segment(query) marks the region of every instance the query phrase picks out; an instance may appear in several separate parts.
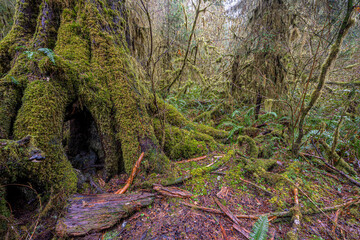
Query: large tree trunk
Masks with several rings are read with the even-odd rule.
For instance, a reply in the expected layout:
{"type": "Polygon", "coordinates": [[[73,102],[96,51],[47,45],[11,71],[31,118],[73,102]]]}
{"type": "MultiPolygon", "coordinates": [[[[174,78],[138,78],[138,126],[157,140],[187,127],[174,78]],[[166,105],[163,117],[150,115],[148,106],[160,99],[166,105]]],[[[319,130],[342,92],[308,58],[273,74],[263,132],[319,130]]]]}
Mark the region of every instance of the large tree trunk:
{"type": "MultiPolygon", "coordinates": [[[[111,176],[123,170],[130,171],[139,154],[150,146],[157,147],[156,139],[145,108],[146,92],[142,89],[131,58],[128,54],[126,38],[126,12],[121,1],[53,1],[23,0],[18,2],[13,28],[0,44],[0,68],[2,77],[0,88],[0,137],[20,139],[28,135],[34,136],[39,148],[46,152],[46,161],[42,164],[31,166],[29,170],[29,177],[39,183],[58,183],[64,188],[74,189],[76,182],[76,176],[70,163],[64,153],[66,148],[75,149],[63,144],[65,126],[64,122],[69,121],[70,137],[84,125],[92,121],[97,136],[102,148],[90,149],[104,158],[106,176],[111,176]],[[53,49],[54,53],[44,54],[40,48],[53,49]],[[83,118],[79,120],[77,116],[82,114],[83,118]]],[[[84,154],[85,149],[81,147],[74,148],[84,152],[74,152],[75,158],[77,154],[84,154]]],[[[81,144],[78,138],[74,143],[81,144]]]]}
{"type": "MultiPolygon", "coordinates": [[[[95,0],[69,1],[43,0],[20,0],[17,5],[13,28],[0,43],[0,117],[0,138],[11,139],[21,139],[29,135],[33,137],[35,146],[45,152],[45,159],[40,163],[26,165],[25,180],[44,188],[52,186],[58,189],[75,190],[77,179],[73,167],[82,166],[87,164],[92,165],[100,163],[104,165],[104,171],[107,178],[124,171],[129,172],[141,152],[147,152],[148,172],[167,169],[166,158],[159,147],[158,140],[165,136],[165,153],[171,153],[171,157],[178,158],[184,150],[174,151],[170,148],[185,146],[193,154],[207,153],[207,146],[214,146],[214,139],[208,135],[223,139],[226,133],[203,126],[190,123],[172,107],[159,100],[160,110],[165,111],[166,119],[169,125],[176,126],[176,137],[169,131],[165,133],[158,124],[152,122],[156,112],[144,83],[141,69],[130,55],[128,49],[129,39],[127,35],[127,13],[124,8],[124,2],[112,0],[105,1],[95,0]],[[180,129],[187,126],[187,130],[180,129]]],[[[1,162],[5,166],[6,156],[1,162]]]]}

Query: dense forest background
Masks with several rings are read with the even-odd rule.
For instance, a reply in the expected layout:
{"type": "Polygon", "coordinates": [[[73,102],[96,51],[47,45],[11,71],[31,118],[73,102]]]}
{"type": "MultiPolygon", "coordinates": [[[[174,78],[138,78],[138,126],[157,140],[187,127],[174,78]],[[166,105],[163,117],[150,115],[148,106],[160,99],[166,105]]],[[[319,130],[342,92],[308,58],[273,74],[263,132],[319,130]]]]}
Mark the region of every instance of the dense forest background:
{"type": "Polygon", "coordinates": [[[360,2],[356,0],[190,0],[67,1],[53,0],[0,0],[0,235],[8,239],[55,239],[76,237],[92,239],[267,239],[297,239],[359,239],[360,233],[360,40],[360,2]],[[69,230],[61,224],[67,220],[65,203],[74,193],[91,194],[114,193],[129,181],[133,177],[129,192],[136,192],[145,189],[167,197],[155,196],[145,209],[131,209],[124,219],[86,230],[69,230]],[[187,200],[179,200],[179,191],[186,191],[187,200]],[[134,164],[142,152],[141,164],[134,164]]]}

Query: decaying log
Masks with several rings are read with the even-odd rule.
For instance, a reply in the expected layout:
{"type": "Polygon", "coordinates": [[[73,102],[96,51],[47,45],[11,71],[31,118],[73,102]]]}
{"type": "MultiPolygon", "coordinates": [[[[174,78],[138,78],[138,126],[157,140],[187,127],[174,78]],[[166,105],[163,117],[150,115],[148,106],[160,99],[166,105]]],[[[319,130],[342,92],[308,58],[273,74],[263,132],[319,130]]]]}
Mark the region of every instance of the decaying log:
{"type": "Polygon", "coordinates": [[[69,201],[69,206],[63,218],[59,219],[56,226],[56,232],[59,237],[69,237],[82,236],[91,232],[97,232],[114,226],[119,220],[128,216],[142,207],[148,206],[154,202],[155,195],[150,193],[135,193],[131,194],[109,194],[87,195],[74,195],[69,201]]]}

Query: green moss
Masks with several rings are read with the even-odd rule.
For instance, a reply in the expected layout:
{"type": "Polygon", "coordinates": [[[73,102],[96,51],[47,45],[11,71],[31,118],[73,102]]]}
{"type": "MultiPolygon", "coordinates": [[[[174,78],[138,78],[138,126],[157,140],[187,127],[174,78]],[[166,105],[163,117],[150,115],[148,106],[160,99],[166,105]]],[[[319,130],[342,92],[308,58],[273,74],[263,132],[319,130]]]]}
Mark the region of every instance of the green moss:
{"type": "MultiPolygon", "coordinates": [[[[210,148],[214,147],[214,140],[209,136],[203,135],[191,130],[190,131],[166,124],[165,129],[165,143],[164,150],[167,155],[173,160],[184,158],[189,158],[206,154],[208,153],[207,142],[210,148]]],[[[163,130],[159,120],[154,120],[155,133],[160,142],[162,141],[163,137],[163,130]]]]}
{"type": "Polygon", "coordinates": [[[247,127],[248,128],[244,128],[242,131],[243,135],[246,135],[252,138],[256,137],[256,136],[260,133],[261,129],[253,127],[247,127]]]}
{"type": "MultiPolygon", "coordinates": [[[[159,109],[159,111],[164,111],[166,116],[165,117],[166,121],[171,125],[181,128],[187,127],[201,133],[209,135],[214,138],[222,140],[227,138],[228,134],[228,132],[221,130],[219,130],[203,124],[199,124],[191,122],[184,117],[175,107],[167,103],[166,103],[158,98],[157,101],[159,109]]],[[[155,106],[151,106],[152,109],[155,113],[155,106]]]]}
{"type": "Polygon", "coordinates": [[[257,158],[258,156],[258,147],[256,146],[256,142],[251,137],[244,135],[243,137],[242,135],[238,137],[237,142],[240,147],[245,143],[247,144],[249,149],[248,149],[247,153],[250,157],[257,158]]]}
{"type": "Polygon", "coordinates": [[[44,163],[40,165],[29,165],[27,170],[29,173],[29,178],[41,185],[48,187],[54,185],[55,188],[62,188],[66,189],[70,192],[76,188],[76,176],[70,163],[64,154],[64,150],[61,143],[62,126],[66,107],[69,103],[67,91],[71,91],[71,88],[59,84],[51,80],[49,82],[41,80],[35,80],[28,85],[24,94],[23,103],[18,113],[15,124],[15,130],[14,135],[18,140],[28,135],[32,135],[37,142],[40,149],[43,149],[46,154],[46,159],[44,163]]]}
{"type": "Polygon", "coordinates": [[[4,217],[0,217],[0,236],[5,236],[5,234],[7,230],[7,222],[5,218],[9,218],[11,215],[11,213],[7,206],[7,203],[5,199],[5,189],[2,187],[0,187],[0,215],[4,217]]]}
{"type": "Polygon", "coordinates": [[[195,194],[200,195],[204,195],[206,194],[213,189],[212,185],[216,180],[213,175],[210,174],[210,172],[215,170],[222,166],[223,165],[229,162],[230,159],[235,155],[235,151],[233,150],[229,150],[227,154],[222,158],[218,159],[214,164],[210,166],[206,166],[197,168],[190,171],[191,178],[188,185],[191,191],[195,194]]]}

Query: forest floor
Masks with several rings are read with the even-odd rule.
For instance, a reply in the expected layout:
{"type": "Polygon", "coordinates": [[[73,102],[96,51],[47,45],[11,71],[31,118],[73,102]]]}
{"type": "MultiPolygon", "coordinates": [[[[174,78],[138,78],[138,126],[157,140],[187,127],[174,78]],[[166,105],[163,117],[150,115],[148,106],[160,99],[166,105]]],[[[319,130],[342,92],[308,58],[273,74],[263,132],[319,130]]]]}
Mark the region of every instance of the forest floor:
{"type": "MultiPolygon", "coordinates": [[[[128,192],[141,191],[157,193],[153,204],[138,210],[133,215],[121,220],[112,228],[73,239],[99,239],[103,240],[120,239],[148,240],[153,239],[250,239],[249,234],[253,230],[256,219],[260,214],[268,214],[269,224],[266,239],[289,239],[286,234],[295,227],[294,212],[295,197],[298,199],[301,214],[298,239],[345,239],[360,240],[360,188],[352,184],[342,175],[328,168],[319,158],[327,161],[326,157],[319,156],[315,144],[309,144],[301,149],[299,158],[292,157],[289,146],[281,131],[285,133],[278,122],[272,124],[268,120],[265,126],[262,122],[252,123],[246,127],[264,126],[251,137],[257,141],[258,157],[251,157],[249,146],[240,146],[234,141],[222,146],[218,151],[210,152],[201,158],[171,162],[169,172],[165,174],[147,174],[140,170],[128,192]],[[187,198],[171,197],[160,194],[144,183],[158,182],[162,179],[168,179],[174,172],[179,176],[185,176],[197,169],[214,164],[230,155],[229,160],[221,164],[219,168],[193,175],[181,183],[173,186],[193,194],[187,198]],[[230,214],[244,216],[235,223],[217,202],[224,206],[230,214]],[[287,217],[273,216],[280,212],[285,213],[287,217]]],[[[13,194],[14,199],[9,199],[13,204],[13,212],[21,235],[27,235],[27,240],[35,223],[36,230],[31,239],[59,239],[55,233],[55,227],[58,219],[64,216],[64,209],[53,210],[38,220],[38,204],[36,199],[31,203],[22,202],[13,194]]],[[[124,186],[129,175],[124,174],[115,177],[106,184],[98,175],[92,177],[92,182],[106,193],[113,193],[124,186]]],[[[94,184],[86,183],[81,194],[93,194],[97,191],[94,184]]],[[[360,170],[360,162],[350,162],[359,176],[360,170]]]]}
{"type": "MultiPolygon", "coordinates": [[[[141,209],[131,216],[122,220],[112,228],[96,233],[92,233],[76,239],[168,239],[249,239],[243,235],[248,236],[256,220],[243,218],[238,219],[241,233],[233,227],[234,223],[216,204],[215,199],[228,208],[233,214],[248,215],[262,214],[281,211],[290,211],[294,204],[294,195],[291,187],[279,188],[272,183],[261,178],[255,178],[253,174],[247,174],[245,169],[240,167],[237,154],[231,160],[217,170],[200,176],[194,177],[176,186],[194,194],[189,198],[173,198],[158,194],[153,204],[141,209]],[[187,206],[191,204],[195,206],[216,209],[219,213],[213,213],[187,206]],[[241,177],[241,182],[236,176],[241,177]],[[262,189],[269,191],[271,195],[262,189]]],[[[302,183],[299,189],[299,203],[302,210],[315,209],[329,207],[348,202],[360,196],[359,188],[353,186],[334,173],[327,173],[323,167],[319,166],[315,168],[310,162],[293,160],[284,161],[278,160],[275,166],[269,170],[270,173],[277,174],[285,173],[297,166],[297,179],[301,179],[302,183]]],[[[360,210],[359,205],[349,205],[332,211],[302,216],[299,231],[299,239],[359,239],[360,233],[360,210]]],[[[269,217],[270,222],[267,239],[286,239],[287,232],[292,228],[293,222],[291,217],[279,218],[269,217]]],[[[34,239],[57,239],[54,233],[56,221],[63,213],[59,212],[50,214],[38,224],[34,239]]],[[[172,163],[173,168],[180,168],[185,172],[191,169],[210,164],[226,153],[210,153],[206,158],[200,161],[193,161],[182,163],[172,163]]],[[[105,191],[112,193],[121,187],[127,176],[123,174],[105,184],[101,180],[96,179],[105,191]]],[[[14,214],[20,218],[19,225],[30,219],[34,219],[30,211],[14,214]]],[[[135,190],[144,179],[140,172],[135,183],[130,191],[135,190]]],[[[92,194],[90,187],[86,193],[92,194]]],[[[151,189],[142,189],[148,193],[151,189]]],[[[166,176],[158,175],[159,179],[166,176]]]]}

